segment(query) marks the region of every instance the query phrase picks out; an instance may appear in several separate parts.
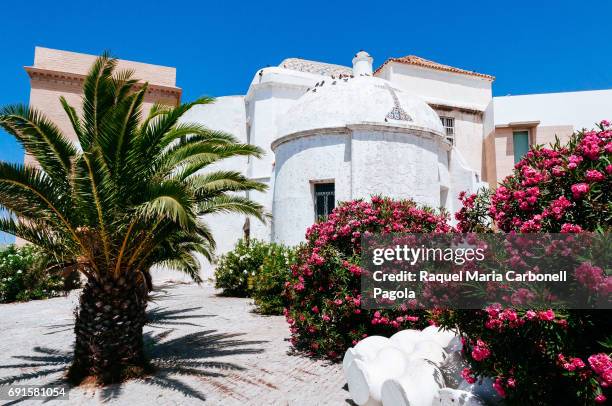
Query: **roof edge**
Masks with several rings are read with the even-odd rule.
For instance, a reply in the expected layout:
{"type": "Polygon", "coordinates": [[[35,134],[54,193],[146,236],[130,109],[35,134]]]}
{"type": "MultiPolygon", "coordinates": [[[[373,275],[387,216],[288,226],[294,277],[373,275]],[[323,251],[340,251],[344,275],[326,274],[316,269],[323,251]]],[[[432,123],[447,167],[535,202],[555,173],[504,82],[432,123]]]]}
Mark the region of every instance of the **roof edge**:
{"type": "Polygon", "coordinates": [[[493,81],[495,80],[495,76],[476,72],[454,67],[442,64],[412,55],[410,55],[403,57],[397,57],[389,58],[373,72],[375,76],[388,64],[394,62],[402,64],[416,66],[424,68],[460,74],[477,77],[488,80],[493,81]]]}

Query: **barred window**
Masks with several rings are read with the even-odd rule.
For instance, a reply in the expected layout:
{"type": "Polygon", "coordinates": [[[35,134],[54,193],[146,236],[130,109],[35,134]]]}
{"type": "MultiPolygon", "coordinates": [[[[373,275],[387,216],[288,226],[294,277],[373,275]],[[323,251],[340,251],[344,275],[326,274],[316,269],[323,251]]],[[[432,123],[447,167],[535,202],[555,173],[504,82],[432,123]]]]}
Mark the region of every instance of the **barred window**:
{"type": "Polygon", "coordinates": [[[335,206],[335,183],[318,183],[314,185],[315,216],[316,220],[322,219],[326,219],[329,214],[331,213],[335,206]]]}
{"type": "Polygon", "coordinates": [[[442,125],[445,129],[446,135],[447,140],[452,144],[454,144],[455,140],[454,118],[452,117],[448,117],[442,116],[440,117],[442,125]]]}

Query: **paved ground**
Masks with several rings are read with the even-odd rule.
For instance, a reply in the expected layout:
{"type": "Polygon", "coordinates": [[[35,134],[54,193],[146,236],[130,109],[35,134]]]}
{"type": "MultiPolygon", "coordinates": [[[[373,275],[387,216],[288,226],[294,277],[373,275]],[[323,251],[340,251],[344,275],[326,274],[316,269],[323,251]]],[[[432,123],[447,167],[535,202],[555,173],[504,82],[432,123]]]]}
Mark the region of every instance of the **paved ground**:
{"type": "MultiPolygon", "coordinates": [[[[106,388],[86,387],[73,388],[69,394],[69,401],[50,400],[45,404],[70,405],[96,404],[123,405],[189,405],[196,404],[225,405],[348,405],[349,394],[344,388],[344,381],[340,366],[289,354],[288,329],[282,316],[267,317],[253,314],[251,300],[216,296],[213,287],[187,284],[166,284],[157,294],[148,311],[153,322],[146,330],[146,344],[153,361],[158,367],[158,373],[149,379],[134,381],[106,388]]],[[[77,292],[73,292],[69,297],[15,304],[0,305],[0,384],[10,383],[40,385],[61,383],[64,371],[71,358],[73,311],[77,298],[77,292]]],[[[41,404],[40,401],[23,399],[17,402],[0,401],[0,404],[41,404]]]]}

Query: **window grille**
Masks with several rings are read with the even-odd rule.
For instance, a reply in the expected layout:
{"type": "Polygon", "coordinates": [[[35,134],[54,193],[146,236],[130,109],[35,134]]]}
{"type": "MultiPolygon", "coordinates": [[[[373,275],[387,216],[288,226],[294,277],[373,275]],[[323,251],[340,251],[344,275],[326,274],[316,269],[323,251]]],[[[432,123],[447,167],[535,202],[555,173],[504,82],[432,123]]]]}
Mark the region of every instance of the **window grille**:
{"type": "Polygon", "coordinates": [[[455,141],[455,136],[454,119],[453,117],[449,117],[441,116],[440,119],[446,133],[446,137],[449,142],[454,145],[455,141]]]}
{"type": "Polygon", "coordinates": [[[331,213],[335,206],[335,183],[319,183],[314,185],[315,214],[316,220],[322,219],[326,219],[329,214],[331,213]]]}

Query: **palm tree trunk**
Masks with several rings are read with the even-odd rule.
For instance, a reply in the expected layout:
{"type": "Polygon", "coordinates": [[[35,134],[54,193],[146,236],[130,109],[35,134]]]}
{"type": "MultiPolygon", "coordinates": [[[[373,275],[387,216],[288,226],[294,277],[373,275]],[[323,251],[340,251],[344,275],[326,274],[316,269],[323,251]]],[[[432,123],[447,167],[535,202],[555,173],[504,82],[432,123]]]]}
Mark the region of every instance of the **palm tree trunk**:
{"type": "Polygon", "coordinates": [[[146,321],[147,291],[142,279],[134,276],[115,279],[110,277],[103,280],[89,280],[83,290],[80,299],[80,304],[76,313],[75,330],[76,338],[73,363],[69,371],[69,378],[76,383],[81,382],[85,377],[91,376],[101,383],[119,382],[129,377],[146,373],[147,364],[143,351],[143,327],[146,321]]]}

